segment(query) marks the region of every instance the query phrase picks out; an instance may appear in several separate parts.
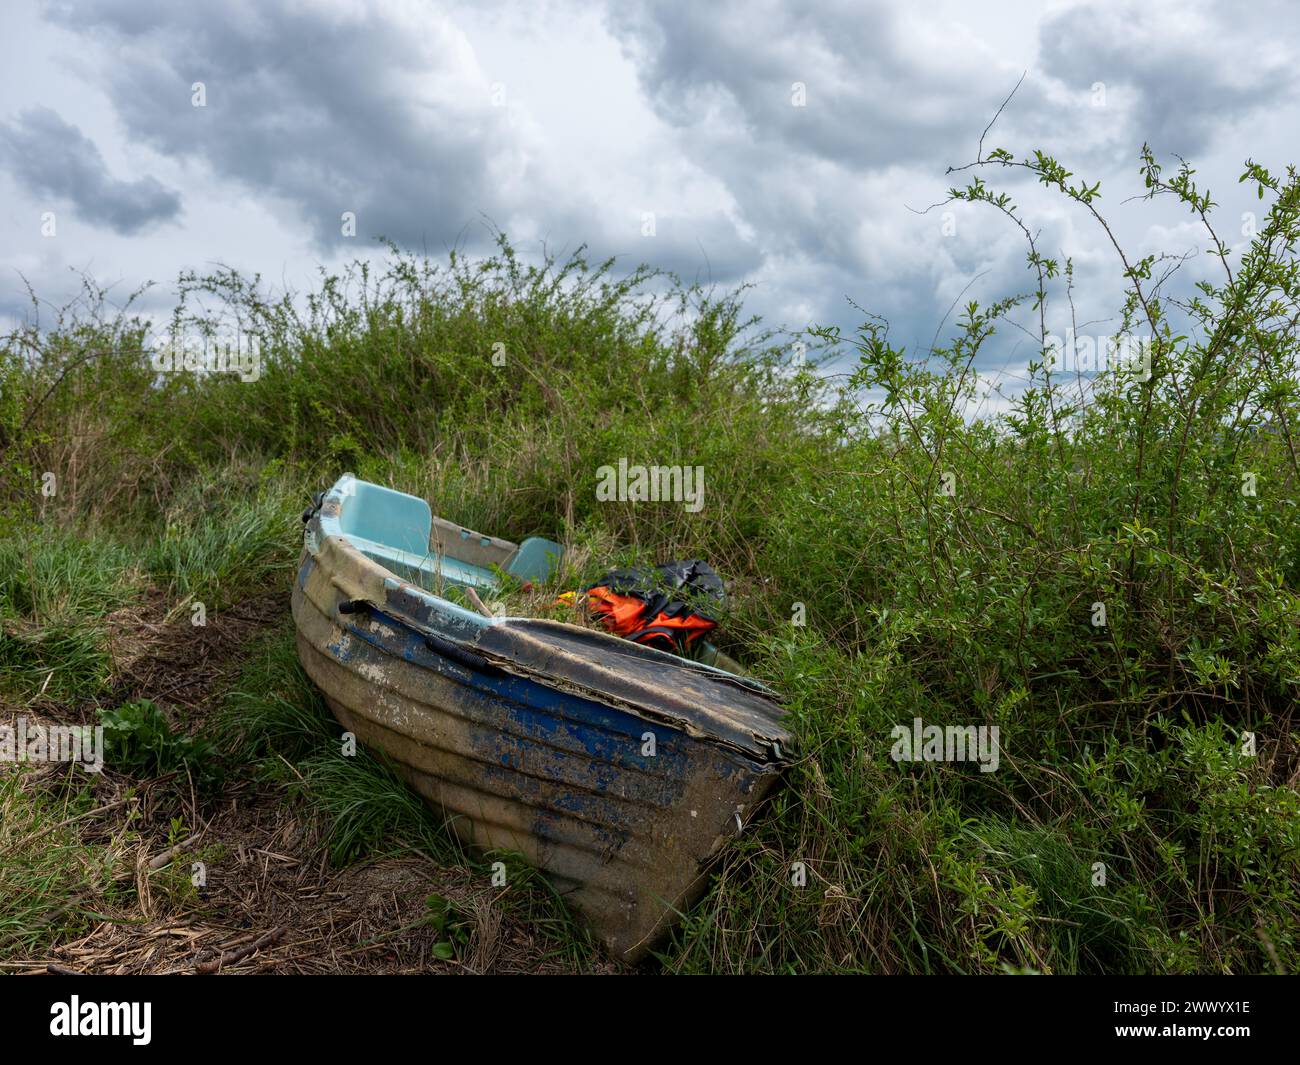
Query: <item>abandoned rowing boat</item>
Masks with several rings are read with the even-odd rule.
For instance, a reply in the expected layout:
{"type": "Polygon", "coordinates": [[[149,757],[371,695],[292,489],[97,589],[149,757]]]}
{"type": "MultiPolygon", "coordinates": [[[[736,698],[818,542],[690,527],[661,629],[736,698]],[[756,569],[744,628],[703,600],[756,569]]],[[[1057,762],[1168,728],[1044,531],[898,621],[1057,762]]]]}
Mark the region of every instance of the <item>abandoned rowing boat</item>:
{"type": "Polygon", "coordinates": [[[516,545],[434,518],[423,500],[344,475],[306,515],[305,544],[292,599],[300,659],[341,724],[362,742],[386,752],[425,798],[442,810],[459,838],[481,849],[516,852],[545,873],[615,955],[632,961],[644,953],[703,887],[707,864],[742,826],[786,763],[793,742],[770,691],[752,680],[578,626],[540,619],[480,616],[439,595],[446,585],[497,588],[501,571],[523,580],[545,580],[559,559],[559,545],[534,537],[516,545]]]}

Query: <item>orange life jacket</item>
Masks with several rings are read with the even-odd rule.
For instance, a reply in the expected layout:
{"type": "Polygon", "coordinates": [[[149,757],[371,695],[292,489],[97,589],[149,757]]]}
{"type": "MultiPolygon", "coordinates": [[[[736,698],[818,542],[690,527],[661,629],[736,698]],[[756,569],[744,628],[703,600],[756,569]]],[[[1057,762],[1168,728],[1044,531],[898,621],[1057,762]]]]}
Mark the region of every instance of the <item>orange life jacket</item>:
{"type": "Polygon", "coordinates": [[[674,615],[661,610],[647,623],[649,603],[634,596],[616,593],[605,586],[595,586],[587,590],[587,606],[591,614],[602,622],[608,631],[633,641],[675,653],[691,646],[704,635],[717,627],[716,622],[695,612],[685,612],[674,615]]]}
{"type": "Polygon", "coordinates": [[[588,611],[603,623],[608,631],[633,641],[674,653],[686,653],[706,634],[717,627],[717,621],[704,610],[723,606],[725,593],[720,578],[705,562],[668,562],[651,570],[637,569],[612,571],[584,590],[588,611]]]}

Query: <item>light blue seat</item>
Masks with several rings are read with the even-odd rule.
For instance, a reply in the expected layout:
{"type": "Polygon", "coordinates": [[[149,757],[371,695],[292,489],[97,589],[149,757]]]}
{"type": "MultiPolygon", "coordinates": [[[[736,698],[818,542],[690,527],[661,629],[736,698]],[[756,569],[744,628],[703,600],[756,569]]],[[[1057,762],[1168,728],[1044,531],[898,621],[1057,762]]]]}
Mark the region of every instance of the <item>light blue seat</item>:
{"type": "Polygon", "coordinates": [[[354,496],[345,503],[340,516],[340,528],[344,535],[423,556],[428,553],[433,517],[428,503],[422,499],[367,482],[353,480],[354,496]]]}
{"type": "Polygon", "coordinates": [[[542,583],[551,577],[563,553],[561,546],[553,541],[540,537],[529,537],[522,542],[519,547],[503,567],[506,572],[521,580],[542,583]]]}

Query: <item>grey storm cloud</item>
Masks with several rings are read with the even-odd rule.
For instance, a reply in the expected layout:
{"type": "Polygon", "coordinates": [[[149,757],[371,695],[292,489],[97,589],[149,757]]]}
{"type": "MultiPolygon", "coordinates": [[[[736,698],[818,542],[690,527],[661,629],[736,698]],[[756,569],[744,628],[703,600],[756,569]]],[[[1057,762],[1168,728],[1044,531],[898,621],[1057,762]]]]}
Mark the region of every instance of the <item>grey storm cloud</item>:
{"type": "MultiPolygon", "coordinates": [[[[345,13],[303,5],[261,4],[237,18],[206,7],[103,1],[51,9],[69,30],[114,38],[121,58],[104,73],[115,110],[132,135],[170,156],[199,158],[219,174],[300,214],[323,247],[340,243],[340,213],[354,211],[360,237],[386,236],[413,247],[458,244],[481,217],[507,229],[521,215],[566,247],[587,241],[595,254],[642,258],[688,278],[730,284],[769,267],[759,299],[797,278],[819,278],[809,317],[862,292],[876,252],[865,247],[857,226],[880,205],[866,202],[865,177],[886,168],[925,167],[931,177],[967,150],[1020,71],[980,42],[948,36],[917,42],[895,8],[882,4],[823,3],[802,11],[783,5],[610,5],[606,26],[634,61],[645,97],[666,127],[664,148],[720,182],[737,207],[732,213],[675,215],[671,204],[646,204],[658,214],[653,242],[616,233],[607,213],[537,168],[473,63],[464,61],[453,21],[431,6],[411,22],[381,7],[349,7],[345,13]],[[207,106],[190,106],[191,85],[203,81],[207,106]],[[806,87],[807,107],[792,106],[793,83],[806,87]]],[[[1060,117],[1040,84],[1031,80],[1017,95],[1016,122],[1049,126],[1060,117]]],[[[914,245],[909,255],[887,254],[898,274],[888,285],[925,283],[928,269],[914,245]]],[[[906,214],[901,188],[893,210],[906,214]]]]}
{"type": "MultiPolygon", "coordinates": [[[[1205,152],[1223,123],[1248,115],[1288,92],[1296,70],[1294,52],[1275,40],[1262,45],[1258,25],[1227,6],[1085,5],[1046,17],[1037,28],[1037,52],[996,48],[996,41],[949,19],[925,18],[901,5],[837,2],[803,5],[727,2],[705,5],[687,2],[614,4],[609,22],[636,68],[646,96],[695,159],[723,180],[742,217],[760,233],[764,251],[816,265],[805,273],[836,298],[848,292],[874,310],[890,304],[904,338],[925,342],[950,302],[950,290],[983,273],[972,294],[987,298],[1020,288],[1024,250],[978,210],[962,211],[960,237],[934,241],[939,214],[910,218],[903,205],[924,207],[959,177],[944,179],[945,167],[973,160],[979,135],[1023,71],[1026,76],[985,147],[1008,146],[1020,155],[1037,146],[1057,154],[1078,172],[1108,179],[1135,173],[1137,148],[1148,139],[1160,154],[1205,152]],[[1092,88],[1099,80],[1110,88],[1110,107],[1094,107],[1092,88]],[[804,107],[791,106],[795,82],[806,95],[804,107]],[[878,224],[886,210],[894,221],[878,224]]],[[[1099,294],[1113,295],[1108,257],[1076,262],[1077,277],[1099,294]]],[[[1032,179],[1019,172],[993,170],[987,177],[1017,195],[1032,194],[1032,179]]],[[[1049,218],[1042,245],[1055,255],[1066,230],[1049,218]]],[[[969,26],[985,26],[973,8],[969,26]]]]}
{"type": "MultiPolygon", "coordinates": [[[[970,142],[990,116],[988,101],[1006,93],[1019,69],[976,41],[937,35],[933,42],[908,39],[914,24],[904,23],[905,8],[890,4],[833,2],[810,5],[760,5],[732,0],[720,3],[612,4],[609,21],[629,54],[636,59],[642,84],[664,118],[681,127],[694,127],[714,115],[725,118],[740,137],[726,139],[718,147],[731,152],[736,138],[783,154],[812,156],[852,167],[893,166],[933,161],[937,149],[970,142]],[[792,104],[796,85],[803,87],[804,107],[792,104]]],[[[1036,84],[1029,84],[1017,102],[1020,113],[1051,107],[1036,84]]]]}
{"type": "Polygon", "coordinates": [[[384,17],[382,9],[335,11],[295,4],[261,4],[235,10],[217,6],[110,2],[55,9],[51,14],[76,32],[113,35],[125,60],[106,71],[107,90],[130,134],[169,156],[201,159],[218,174],[262,195],[277,197],[300,212],[322,246],[340,241],[343,212],[354,213],[358,237],[384,236],[407,245],[456,243],[461,232],[481,214],[501,223],[512,207],[500,194],[503,178],[521,165],[503,110],[491,107],[489,84],[474,85],[471,60],[450,24],[430,13],[414,33],[412,24],[384,17]],[[202,82],[205,106],[192,106],[193,85],[202,82]]]}
{"type": "Polygon", "coordinates": [[[1149,141],[1155,150],[1190,157],[1206,150],[1217,127],[1248,118],[1296,93],[1296,54],[1276,37],[1260,38],[1260,25],[1224,7],[1218,11],[1193,5],[1173,16],[1134,2],[1106,8],[1091,5],[1066,10],[1046,20],[1040,29],[1040,65],[1054,77],[1080,87],[1102,86],[1107,93],[1130,91],[1134,97],[1127,111],[1135,139],[1149,141]]]}
{"type": "Polygon", "coordinates": [[[520,217],[565,249],[587,243],[594,257],[642,257],[652,250],[653,265],[691,280],[733,282],[760,266],[763,253],[723,216],[682,218],[658,211],[654,242],[639,241],[639,214],[619,228],[602,208],[566,187],[565,177],[542,169],[506,109],[493,106],[493,90],[449,16],[434,8],[397,14],[378,6],[335,11],[295,4],[264,3],[235,18],[215,7],[101,1],[49,9],[48,14],[75,32],[113,38],[123,59],[104,74],[114,108],[132,136],[169,156],[197,159],[256,195],[274,198],[302,217],[322,248],[341,245],[343,212],[354,213],[358,238],[385,237],[407,247],[485,246],[490,225],[507,231],[520,217]],[[202,83],[206,106],[191,106],[194,84],[202,83]]]}
{"type": "Polygon", "coordinates": [[[181,197],[149,175],[128,181],[111,176],[95,142],[46,106],[25,110],[11,120],[0,123],[0,165],[32,193],[68,201],[87,220],[126,235],[136,234],[155,223],[174,220],[181,210],[181,197]]]}
{"type": "MultiPolygon", "coordinates": [[[[844,301],[848,295],[875,311],[887,302],[908,340],[932,329],[942,314],[934,291],[936,266],[978,273],[981,242],[969,242],[967,262],[953,262],[964,246],[958,241],[937,256],[938,214],[922,220],[908,212],[943,195],[945,166],[972,159],[980,133],[1025,68],[972,36],[947,29],[916,39],[927,20],[909,17],[905,8],[881,3],[761,4],[623,3],[610,8],[609,21],[657,114],[676,131],[685,152],[724,182],[742,219],[758,233],[762,252],[780,262],[769,279],[772,290],[796,279],[805,287],[805,319],[788,321],[795,328],[827,316],[847,328],[862,317],[844,301]],[[878,224],[885,210],[894,216],[890,225],[878,224]]],[[[1064,124],[1065,108],[1043,78],[1027,77],[1000,131],[1032,136],[1064,124]]]]}

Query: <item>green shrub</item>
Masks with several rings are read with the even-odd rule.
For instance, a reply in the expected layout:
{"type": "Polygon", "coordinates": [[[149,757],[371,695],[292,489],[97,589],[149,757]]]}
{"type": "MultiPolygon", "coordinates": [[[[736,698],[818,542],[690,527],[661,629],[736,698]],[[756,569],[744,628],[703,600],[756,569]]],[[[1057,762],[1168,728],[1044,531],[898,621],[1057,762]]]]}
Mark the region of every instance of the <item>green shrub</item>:
{"type": "Polygon", "coordinates": [[[137,700],[98,713],[104,731],[105,763],[116,771],[144,778],[150,778],[175,772],[187,775],[199,785],[208,786],[220,779],[221,771],[215,746],[205,738],[188,735],[173,729],[160,709],[151,700],[137,700]]]}

